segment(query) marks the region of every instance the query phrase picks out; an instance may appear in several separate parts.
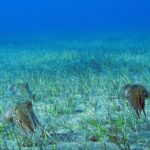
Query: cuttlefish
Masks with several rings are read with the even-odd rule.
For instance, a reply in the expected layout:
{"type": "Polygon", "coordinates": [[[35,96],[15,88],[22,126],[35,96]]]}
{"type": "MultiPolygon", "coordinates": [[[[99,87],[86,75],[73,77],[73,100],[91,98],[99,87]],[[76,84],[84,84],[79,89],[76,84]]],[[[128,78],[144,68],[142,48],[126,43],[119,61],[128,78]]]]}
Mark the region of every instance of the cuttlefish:
{"type": "MultiPolygon", "coordinates": [[[[29,132],[27,131],[34,132],[39,128],[43,130],[43,128],[41,124],[37,118],[33,110],[33,106],[31,101],[24,101],[26,102],[21,102],[17,103],[14,107],[7,108],[9,109],[4,113],[4,117],[6,121],[14,123],[22,130],[24,135],[27,136],[29,132]]],[[[45,133],[50,136],[47,132],[45,133]]]]}
{"type": "Polygon", "coordinates": [[[125,84],[124,90],[124,94],[125,98],[127,98],[133,107],[139,117],[140,117],[142,110],[146,118],[145,105],[145,99],[149,97],[150,95],[150,94],[146,88],[142,85],[138,84],[127,84],[126,86],[125,84]]]}

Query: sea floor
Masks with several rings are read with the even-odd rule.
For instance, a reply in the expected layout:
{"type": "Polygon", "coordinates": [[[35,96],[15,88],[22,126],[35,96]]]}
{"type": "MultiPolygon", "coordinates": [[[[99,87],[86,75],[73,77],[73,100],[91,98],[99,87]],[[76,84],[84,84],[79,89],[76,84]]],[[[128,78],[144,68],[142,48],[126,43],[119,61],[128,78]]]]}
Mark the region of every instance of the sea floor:
{"type": "Polygon", "coordinates": [[[40,42],[32,40],[27,42],[10,42],[0,42],[0,113],[1,117],[0,126],[0,148],[3,149],[48,149],[70,150],[83,149],[96,149],[114,150],[121,149],[142,150],[150,149],[150,103],[148,98],[146,101],[146,111],[147,117],[145,118],[143,114],[139,120],[134,111],[122,95],[122,89],[125,84],[130,83],[138,83],[143,85],[150,90],[150,36],[146,35],[130,36],[112,35],[100,36],[89,40],[88,38],[66,40],[49,40],[40,42]],[[29,139],[25,138],[18,127],[16,125],[6,122],[2,119],[4,113],[9,106],[15,105],[15,102],[27,100],[25,96],[21,98],[11,95],[7,96],[8,88],[14,83],[20,82],[27,82],[30,86],[31,91],[35,94],[35,98],[32,102],[34,111],[45,130],[52,136],[50,138],[45,134],[42,138],[38,131],[31,135],[29,139]]]}

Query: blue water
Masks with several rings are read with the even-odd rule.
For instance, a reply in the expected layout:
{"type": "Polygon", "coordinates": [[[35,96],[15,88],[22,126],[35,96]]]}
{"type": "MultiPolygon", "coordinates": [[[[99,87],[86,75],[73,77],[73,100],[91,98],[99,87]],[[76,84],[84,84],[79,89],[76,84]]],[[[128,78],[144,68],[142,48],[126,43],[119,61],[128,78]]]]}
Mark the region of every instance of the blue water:
{"type": "Polygon", "coordinates": [[[104,149],[117,149],[116,146],[120,149],[150,149],[149,139],[150,135],[150,102],[144,100],[150,88],[150,8],[150,0],[0,0],[0,149],[20,149],[24,147],[36,149],[35,145],[40,149],[58,149],[62,150],[69,149],[104,149]],[[137,118],[137,111],[141,112],[141,109],[147,115],[146,119],[143,114],[137,118]],[[129,98],[129,102],[125,100],[125,97],[129,98]],[[38,132],[42,125],[42,132],[38,132]],[[143,85],[138,86],[134,84],[143,85]],[[33,104],[28,101],[31,100],[33,104]]]}
{"type": "Polygon", "coordinates": [[[59,34],[77,35],[84,34],[88,34],[106,31],[108,32],[113,31],[139,30],[145,31],[149,30],[150,26],[150,18],[149,20],[150,10],[149,8],[150,4],[150,0],[12,0],[1,0],[0,5],[0,36],[14,36],[18,35],[23,37],[27,35],[48,35],[52,34],[54,35],[59,34]]]}

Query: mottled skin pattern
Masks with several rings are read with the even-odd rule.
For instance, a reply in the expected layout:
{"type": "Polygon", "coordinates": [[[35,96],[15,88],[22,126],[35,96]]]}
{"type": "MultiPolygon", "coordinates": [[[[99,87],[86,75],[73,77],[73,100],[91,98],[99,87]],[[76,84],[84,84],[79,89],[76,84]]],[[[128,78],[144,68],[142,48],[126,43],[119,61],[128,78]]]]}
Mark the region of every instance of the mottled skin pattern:
{"type": "Polygon", "coordinates": [[[35,130],[40,124],[37,118],[34,113],[32,105],[32,102],[30,101],[26,101],[28,102],[23,102],[16,105],[15,110],[17,116],[21,122],[33,132],[35,131],[35,130]]]}
{"type": "Polygon", "coordinates": [[[4,116],[8,121],[13,122],[22,129],[24,134],[26,135],[24,136],[28,136],[28,134],[27,130],[30,130],[31,132],[35,132],[36,128],[41,127],[41,125],[36,116],[33,110],[32,103],[31,101],[27,101],[25,102],[21,102],[17,104],[14,108],[10,108],[4,115],[4,116]]]}
{"type": "Polygon", "coordinates": [[[131,85],[129,84],[125,86],[124,91],[124,95],[129,101],[135,110],[138,116],[140,117],[141,112],[143,111],[143,112],[146,118],[145,107],[145,98],[148,98],[149,97],[149,93],[145,88],[144,86],[137,84],[135,84],[131,85]]]}

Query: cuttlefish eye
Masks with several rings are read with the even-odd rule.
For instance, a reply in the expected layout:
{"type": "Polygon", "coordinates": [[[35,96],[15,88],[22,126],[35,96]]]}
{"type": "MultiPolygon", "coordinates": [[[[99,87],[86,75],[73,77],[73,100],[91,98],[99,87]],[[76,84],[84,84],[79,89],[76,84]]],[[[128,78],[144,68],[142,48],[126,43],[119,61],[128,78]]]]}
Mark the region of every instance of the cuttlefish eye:
{"type": "Polygon", "coordinates": [[[28,101],[26,105],[29,109],[30,108],[32,107],[32,102],[30,101],[28,101]]]}

